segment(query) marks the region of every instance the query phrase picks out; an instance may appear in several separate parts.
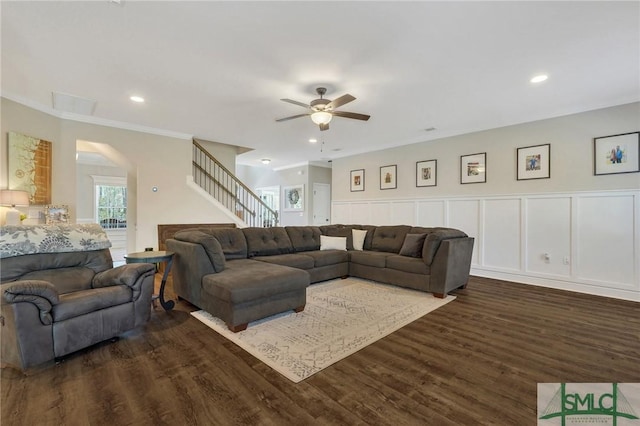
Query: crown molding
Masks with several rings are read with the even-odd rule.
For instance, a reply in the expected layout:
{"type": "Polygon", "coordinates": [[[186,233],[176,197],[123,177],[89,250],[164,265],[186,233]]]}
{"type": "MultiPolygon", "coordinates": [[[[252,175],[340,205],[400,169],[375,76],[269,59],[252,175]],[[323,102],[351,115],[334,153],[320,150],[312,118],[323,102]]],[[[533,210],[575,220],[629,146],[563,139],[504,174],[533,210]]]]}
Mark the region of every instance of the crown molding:
{"type": "Polygon", "coordinates": [[[73,113],[56,111],[54,109],[20,96],[11,94],[4,92],[0,92],[0,97],[7,99],[33,109],[63,120],[67,120],[132,131],[179,139],[192,140],[193,135],[184,133],[150,127],[124,122],[105,119],[73,113]]]}

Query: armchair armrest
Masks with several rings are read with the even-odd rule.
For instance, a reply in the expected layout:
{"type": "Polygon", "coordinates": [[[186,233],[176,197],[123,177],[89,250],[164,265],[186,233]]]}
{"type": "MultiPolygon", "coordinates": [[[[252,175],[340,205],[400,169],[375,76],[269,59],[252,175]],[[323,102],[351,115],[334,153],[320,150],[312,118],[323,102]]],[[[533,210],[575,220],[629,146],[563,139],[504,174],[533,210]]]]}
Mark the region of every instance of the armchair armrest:
{"type": "Polygon", "coordinates": [[[59,304],[59,294],[55,287],[50,283],[46,281],[36,280],[23,280],[2,285],[2,297],[5,302],[12,304],[22,302],[26,302],[34,304],[38,309],[41,323],[49,326],[52,322],[51,310],[53,305],[59,304]]]}
{"type": "Polygon", "coordinates": [[[110,269],[106,270],[95,275],[93,279],[92,286],[94,288],[104,287],[118,285],[126,285],[130,287],[134,287],[138,279],[144,274],[153,271],[155,274],[155,265],[148,263],[136,263],[123,265],[110,269]]]}
{"type": "Polygon", "coordinates": [[[148,263],[133,263],[119,266],[99,273],[94,276],[92,283],[93,288],[105,287],[119,285],[125,285],[129,287],[133,290],[133,297],[136,301],[141,289],[143,278],[154,275],[155,273],[155,265],[148,263]]]}

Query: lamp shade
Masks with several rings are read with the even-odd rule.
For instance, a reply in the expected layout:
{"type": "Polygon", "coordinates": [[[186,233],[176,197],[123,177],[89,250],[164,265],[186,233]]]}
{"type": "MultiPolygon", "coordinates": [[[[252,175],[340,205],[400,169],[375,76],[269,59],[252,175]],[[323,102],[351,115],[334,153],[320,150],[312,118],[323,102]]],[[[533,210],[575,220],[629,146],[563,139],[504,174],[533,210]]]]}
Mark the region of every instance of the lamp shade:
{"type": "Polygon", "coordinates": [[[311,118],[314,123],[319,125],[323,124],[327,124],[331,121],[332,117],[332,114],[328,112],[322,111],[318,111],[311,114],[311,118]]]}
{"type": "Polygon", "coordinates": [[[0,191],[0,205],[16,207],[15,206],[29,206],[29,194],[27,191],[17,190],[12,190],[4,189],[0,191]]]}

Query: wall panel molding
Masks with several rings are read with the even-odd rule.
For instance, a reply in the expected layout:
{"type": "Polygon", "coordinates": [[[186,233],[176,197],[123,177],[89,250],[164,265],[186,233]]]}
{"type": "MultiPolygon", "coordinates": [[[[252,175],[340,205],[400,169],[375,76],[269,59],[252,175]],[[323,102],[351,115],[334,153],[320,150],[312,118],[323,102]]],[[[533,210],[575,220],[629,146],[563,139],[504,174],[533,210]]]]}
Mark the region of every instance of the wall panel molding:
{"type": "Polygon", "coordinates": [[[635,301],[640,301],[640,190],[612,190],[609,191],[531,194],[518,194],[494,196],[359,200],[333,200],[332,205],[332,223],[352,223],[379,225],[402,224],[420,226],[446,226],[460,229],[476,238],[471,273],[475,275],[635,301]]]}

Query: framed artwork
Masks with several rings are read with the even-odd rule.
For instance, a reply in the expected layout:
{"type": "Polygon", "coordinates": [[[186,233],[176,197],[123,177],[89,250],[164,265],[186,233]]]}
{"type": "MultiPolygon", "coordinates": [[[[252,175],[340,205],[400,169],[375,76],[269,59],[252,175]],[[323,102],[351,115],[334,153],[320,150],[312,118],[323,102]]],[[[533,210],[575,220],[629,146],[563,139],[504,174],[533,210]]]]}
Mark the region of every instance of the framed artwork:
{"type": "Polygon", "coordinates": [[[46,205],[51,203],[52,173],[52,143],[47,141],[13,132],[8,132],[8,188],[29,192],[29,205],[46,205]]]}
{"type": "Polygon", "coordinates": [[[550,143],[541,145],[518,148],[517,151],[517,180],[540,179],[550,178],[550,143]]]}
{"type": "Polygon", "coordinates": [[[461,175],[460,180],[461,184],[478,183],[486,183],[486,153],[477,153],[475,154],[461,156],[461,167],[460,171],[461,175]]]}
{"type": "Polygon", "coordinates": [[[304,185],[299,185],[295,186],[285,187],[283,188],[284,196],[284,204],[283,211],[304,211],[304,185]]]}
{"type": "Polygon", "coordinates": [[[433,160],[421,161],[416,163],[416,187],[437,186],[437,160],[433,160]]]}
{"type": "Polygon", "coordinates": [[[350,192],[365,191],[365,184],[364,179],[365,173],[364,169],[360,169],[356,170],[352,170],[350,173],[350,192]]]}
{"type": "Polygon", "coordinates": [[[45,224],[54,224],[69,223],[69,209],[67,205],[44,205],[45,224]]]}
{"type": "Polygon", "coordinates": [[[397,165],[391,165],[385,166],[380,167],[380,190],[389,189],[393,189],[397,188],[397,180],[396,182],[397,174],[397,165]]]}
{"type": "Polygon", "coordinates": [[[640,132],[632,132],[623,134],[594,138],[594,175],[599,175],[640,172],[640,132]]]}

